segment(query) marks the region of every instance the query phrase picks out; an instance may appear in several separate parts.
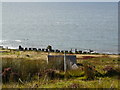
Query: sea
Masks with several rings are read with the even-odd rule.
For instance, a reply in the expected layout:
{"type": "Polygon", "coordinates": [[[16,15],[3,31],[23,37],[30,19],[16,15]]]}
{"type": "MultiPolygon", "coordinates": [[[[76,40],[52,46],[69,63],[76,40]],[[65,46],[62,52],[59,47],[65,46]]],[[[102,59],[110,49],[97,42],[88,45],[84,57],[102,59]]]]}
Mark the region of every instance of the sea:
{"type": "Polygon", "coordinates": [[[116,2],[3,2],[2,5],[2,37],[0,41],[0,46],[9,47],[7,48],[17,49],[19,45],[30,48],[34,47],[35,48],[45,48],[49,45],[50,45],[54,48],[52,49],[69,50],[75,50],[73,49],[82,50],[91,49],[100,53],[118,54],[118,3],[116,2]]]}

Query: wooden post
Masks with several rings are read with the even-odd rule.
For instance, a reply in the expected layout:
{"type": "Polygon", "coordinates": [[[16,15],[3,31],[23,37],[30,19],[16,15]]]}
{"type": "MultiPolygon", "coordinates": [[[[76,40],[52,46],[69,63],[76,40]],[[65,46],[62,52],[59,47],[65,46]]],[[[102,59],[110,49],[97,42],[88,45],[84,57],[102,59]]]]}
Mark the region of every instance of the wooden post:
{"type": "MultiPolygon", "coordinates": [[[[48,56],[50,55],[50,51],[48,49],[48,56]]],[[[47,58],[47,65],[48,63],[48,57],[47,58]]]]}
{"type": "Polygon", "coordinates": [[[64,51],[64,72],[66,72],[66,53],[64,51]]]}

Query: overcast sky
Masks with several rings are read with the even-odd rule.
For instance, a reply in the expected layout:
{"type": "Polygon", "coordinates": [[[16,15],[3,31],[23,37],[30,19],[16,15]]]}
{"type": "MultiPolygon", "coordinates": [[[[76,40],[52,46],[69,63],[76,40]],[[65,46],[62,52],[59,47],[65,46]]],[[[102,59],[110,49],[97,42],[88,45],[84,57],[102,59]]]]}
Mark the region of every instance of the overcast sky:
{"type": "Polygon", "coordinates": [[[120,0],[0,0],[0,1],[5,2],[116,2],[120,1],[120,0]]]}

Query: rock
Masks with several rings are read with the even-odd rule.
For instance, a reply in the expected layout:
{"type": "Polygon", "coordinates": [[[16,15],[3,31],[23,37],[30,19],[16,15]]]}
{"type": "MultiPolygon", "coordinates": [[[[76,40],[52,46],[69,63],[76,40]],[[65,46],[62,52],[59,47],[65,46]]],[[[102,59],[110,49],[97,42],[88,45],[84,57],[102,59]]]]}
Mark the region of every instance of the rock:
{"type": "Polygon", "coordinates": [[[74,70],[79,68],[78,67],[76,64],[75,64],[73,64],[71,68],[74,70]]]}

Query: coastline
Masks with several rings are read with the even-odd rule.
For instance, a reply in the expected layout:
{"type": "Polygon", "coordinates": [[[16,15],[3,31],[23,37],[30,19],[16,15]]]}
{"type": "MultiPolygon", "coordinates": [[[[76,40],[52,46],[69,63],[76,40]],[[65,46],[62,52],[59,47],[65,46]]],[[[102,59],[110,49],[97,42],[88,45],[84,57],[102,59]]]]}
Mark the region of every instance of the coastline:
{"type": "MultiPolygon", "coordinates": [[[[120,53],[119,52],[108,52],[108,51],[105,52],[106,51],[92,50],[92,49],[73,49],[71,48],[71,50],[70,49],[69,50],[68,49],[53,49],[53,52],[57,52],[57,53],[62,51],[63,52],[64,51],[70,52],[74,54],[101,54],[102,55],[102,54],[106,54],[106,55],[120,55],[120,53]],[[57,52],[58,51],[58,52],[57,52]],[[77,52],[76,52],[77,51],[77,52]]],[[[31,50],[29,50],[30,48],[29,47],[22,47],[23,48],[23,51],[31,51],[33,49],[36,49],[32,51],[43,51],[43,52],[48,52],[48,51],[45,51],[47,48],[34,48],[35,47],[31,48],[31,50]]],[[[2,50],[19,50],[19,47],[7,47],[3,45],[0,45],[0,52],[2,52],[2,50]]]]}
{"type": "Polygon", "coordinates": [[[8,49],[4,48],[2,49],[0,49],[0,54],[1,52],[0,58],[26,58],[27,56],[25,55],[29,55],[29,58],[39,59],[43,58],[42,59],[46,60],[48,58],[45,58],[49,55],[64,55],[64,53],[65,51],[67,55],[76,55],[77,59],[82,59],[83,57],[92,58],[105,57],[105,56],[113,58],[119,58],[119,54],[111,54],[97,53],[84,53],[72,52],[68,51],[56,50],[58,51],[55,50],[50,52],[49,50],[45,49],[41,49],[33,48],[33,51],[31,48],[31,50],[24,48],[24,50],[20,50],[19,48],[17,49],[12,49],[6,48],[8,49]]]}

